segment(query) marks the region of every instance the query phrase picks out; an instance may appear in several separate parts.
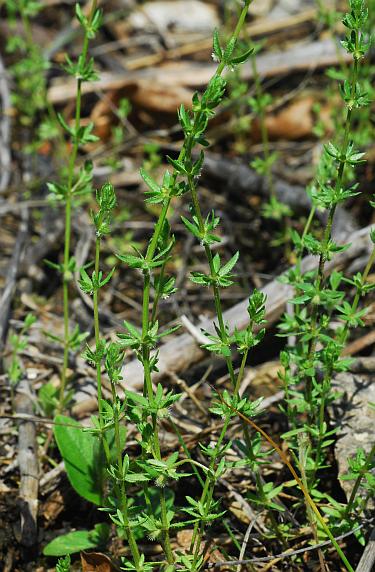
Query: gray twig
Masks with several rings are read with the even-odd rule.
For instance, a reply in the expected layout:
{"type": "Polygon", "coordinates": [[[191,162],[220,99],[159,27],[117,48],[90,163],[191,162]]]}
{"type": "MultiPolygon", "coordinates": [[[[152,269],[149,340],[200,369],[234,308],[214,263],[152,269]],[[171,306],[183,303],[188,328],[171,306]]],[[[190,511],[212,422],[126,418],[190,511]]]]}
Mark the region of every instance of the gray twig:
{"type": "Polygon", "coordinates": [[[8,83],[7,76],[2,59],[0,54],[0,92],[1,104],[0,127],[0,193],[3,193],[7,188],[9,183],[11,170],[10,166],[11,164],[10,139],[11,127],[11,118],[9,112],[11,105],[10,89],[8,83]]]}

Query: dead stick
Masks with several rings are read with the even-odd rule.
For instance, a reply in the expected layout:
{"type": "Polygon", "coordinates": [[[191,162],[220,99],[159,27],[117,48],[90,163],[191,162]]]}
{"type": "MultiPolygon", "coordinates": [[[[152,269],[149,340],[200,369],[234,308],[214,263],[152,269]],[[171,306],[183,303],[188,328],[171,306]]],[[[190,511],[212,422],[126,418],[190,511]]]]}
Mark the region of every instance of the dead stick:
{"type": "MultiPolygon", "coordinates": [[[[159,351],[158,372],[154,373],[152,380],[156,381],[171,371],[177,374],[203,358],[205,353],[197,344],[193,336],[188,333],[185,333],[160,346],[159,351]]],[[[293,289],[288,285],[279,282],[280,275],[261,290],[267,295],[266,313],[267,327],[271,326],[281,315],[285,309],[286,303],[293,293],[293,289]]],[[[370,226],[353,233],[348,239],[352,245],[346,250],[327,263],[327,274],[337,267],[346,267],[350,261],[371,250],[372,246],[369,236],[370,226]]],[[[248,301],[247,298],[225,312],[224,317],[229,327],[229,331],[233,332],[235,328],[240,330],[246,328],[248,321],[247,307],[248,301]]],[[[140,389],[143,385],[143,368],[137,360],[133,360],[123,367],[124,386],[130,389],[140,389]]],[[[302,271],[306,272],[316,268],[316,257],[308,256],[302,260],[302,271]]],[[[197,328],[214,333],[213,323],[217,319],[214,317],[198,323],[197,328]]]]}
{"type": "MultiPolygon", "coordinates": [[[[170,85],[178,85],[195,88],[206,85],[217,68],[211,64],[202,64],[194,62],[179,62],[175,65],[162,66],[155,68],[117,73],[109,72],[101,74],[100,80],[84,84],[83,93],[95,93],[99,90],[103,91],[120,89],[133,85],[141,80],[148,80],[155,84],[170,85]]],[[[271,77],[294,73],[300,73],[312,69],[317,69],[339,64],[337,47],[333,41],[329,39],[296,46],[281,52],[262,54],[258,57],[258,69],[261,77],[271,77]]],[[[48,98],[52,104],[64,103],[73,98],[75,94],[75,83],[65,78],[63,82],[56,82],[48,89],[48,98]]],[[[250,64],[241,67],[241,78],[247,81],[252,79],[253,74],[250,64]]],[[[347,56],[340,47],[340,58],[346,61],[347,56]]]]}
{"type": "Polygon", "coordinates": [[[367,544],[356,570],[356,572],[370,572],[374,570],[375,558],[375,527],[373,529],[367,544]]]}
{"type": "Polygon", "coordinates": [[[0,319],[0,355],[2,356],[6,341],[8,329],[10,311],[16,287],[16,280],[24,249],[28,233],[28,214],[27,210],[22,210],[22,217],[11,260],[9,266],[5,285],[0,300],[0,306],[1,310],[0,319]]]}
{"type": "Polygon", "coordinates": [[[1,103],[0,126],[0,194],[7,190],[9,184],[11,173],[11,157],[10,144],[11,122],[10,110],[11,108],[11,98],[8,77],[0,54],[0,95],[1,103]]]}
{"type": "MultiPolygon", "coordinates": [[[[20,483],[19,498],[21,518],[19,542],[23,546],[29,548],[34,547],[37,541],[37,523],[38,501],[39,470],[38,455],[38,450],[36,438],[36,427],[34,421],[22,421],[19,423],[18,446],[18,461],[20,473],[20,483]]],[[[30,389],[26,378],[22,378],[18,385],[15,403],[16,415],[33,415],[33,403],[30,393],[30,389]]]]}

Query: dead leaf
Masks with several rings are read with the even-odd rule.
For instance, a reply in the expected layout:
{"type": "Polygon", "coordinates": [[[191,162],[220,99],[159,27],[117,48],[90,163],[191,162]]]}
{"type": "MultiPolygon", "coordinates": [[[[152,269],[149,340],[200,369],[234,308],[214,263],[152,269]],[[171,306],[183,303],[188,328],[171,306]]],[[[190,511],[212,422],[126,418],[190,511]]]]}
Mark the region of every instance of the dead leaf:
{"type": "Polygon", "coordinates": [[[176,538],[179,548],[183,548],[185,550],[189,550],[193,536],[193,529],[188,529],[184,530],[181,530],[177,532],[176,538]]]}
{"type": "Polygon", "coordinates": [[[193,91],[180,85],[168,85],[161,83],[157,83],[146,80],[138,81],[137,89],[131,96],[131,100],[134,106],[138,106],[144,109],[151,111],[165,113],[176,113],[182,102],[186,108],[190,108],[192,99],[193,91]]]}
{"type": "Polygon", "coordinates": [[[48,523],[51,523],[56,520],[57,516],[61,513],[65,506],[63,496],[59,490],[56,490],[51,493],[47,499],[42,505],[41,509],[41,513],[48,523]]]}
{"type": "Polygon", "coordinates": [[[251,522],[251,518],[250,517],[243,509],[243,507],[239,501],[235,500],[233,500],[230,505],[229,509],[235,516],[238,520],[246,525],[247,525],[251,522]]]}
{"type": "Polygon", "coordinates": [[[268,361],[255,368],[250,368],[247,370],[241,385],[241,392],[244,392],[249,385],[251,394],[251,395],[256,398],[261,396],[266,397],[273,395],[281,389],[278,373],[281,367],[280,362],[276,361],[268,361]]]}
{"type": "Polygon", "coordinates": [[[116,568],[112,562],[109,557],[102,553],[90,552],[90,553],[83,551],[81,553],[81,558],[82,572],[117,572],[116,568]]]}
{"type": "Polygon", "coordinates": [[[289,139],[294,140],[311,135],[314,124],[312,112],[312,107],[314,103],[314,99],[309,96],[293,102],[275,115],[267,117],[266,123],[271,139],[289,139]]]}

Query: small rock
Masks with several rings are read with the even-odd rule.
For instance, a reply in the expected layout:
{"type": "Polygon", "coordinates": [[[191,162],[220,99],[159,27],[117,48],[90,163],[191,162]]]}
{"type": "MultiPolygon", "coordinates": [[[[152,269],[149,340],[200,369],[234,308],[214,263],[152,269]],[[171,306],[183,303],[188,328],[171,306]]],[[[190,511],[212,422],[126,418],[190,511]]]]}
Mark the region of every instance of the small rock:
{"type": "MultiPolygon", "coordinates": [[[[353,458],[358,448],[363,448],[367,454],[371,450],[374,440],[375,410],[369,404],[375,402],[375,385],[373,381],[373,375],[344,373],[337,375],[333,383],[334,389],[343,393],[342,397],[330,406],[329,412],[334,424],[340,426],[335,447],[335,455],[338,466],[339,477],[347,472],[348,466],[348,458],[353,458]]],[[[341,481],[341,486],[349,498],[353,485],[353,481],[341,481]]]]}
{"type": "Polygon", "coordinates": [[[152,25],[162,32],[174,29],[184,32],[210,32],[219,25],[218,15],[214,6],[206,4],[198,0],[174,0],[172,1],[163,1],[149,2],[143,5],[141,9],[131,14],[128,21],[133,28],[145,30],[152,25]]]}
{"type": "Polygon", "coordinates": [[[275,20],[293,15],[308,9],[314,7],[314,3],[310,0],[279,0],[269,14],[269,18],[275,20]]]}
{"type": "Polygon", "coordinates": [[[274,3],[274,0],[253,0],[250,5],[249,10],[249,14],[256,17],[263,17],[267,16],[270,12],[274,3]]]}

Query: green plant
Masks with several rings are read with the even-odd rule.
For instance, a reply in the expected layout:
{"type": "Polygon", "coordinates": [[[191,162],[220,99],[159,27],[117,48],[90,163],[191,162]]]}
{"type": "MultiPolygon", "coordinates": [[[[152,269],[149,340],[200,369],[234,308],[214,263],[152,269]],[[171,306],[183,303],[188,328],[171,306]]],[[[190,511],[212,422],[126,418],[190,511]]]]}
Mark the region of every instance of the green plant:
{"type": "Polygon", "coordinates": [[[12,333],[9,338],[9,344],[11,348],[11,358],[7,370],[10,384],[12,403],[13,401],[14,388],[19,381],[22,375],[22,367],[19,355],[28,345],[28,332],[36,320],[35,316],[28,313],[23,322],[22,328],[19,333],[12,333]]]}
{"type": "Polygon", "coordinates": [[[68,555],[63,558],[59,558],[59,559],[56,565],[56,572],[70,572],[71,568],[70,566],[71,562],[70,556],[68,555]]]}
{"type": "MultiPolygon", "coordinates": [[[[104,279],[99,268],[100,242],[102,235],[108,233],[110,216],[115,204],[115,197],[111,186],[107,185],[97,192],[98,211],[92,214],[97,236],[94,272],[90,276],[85,269],[81,269],[81,288],[94,296],[95,350],[88,347],[85,353],[87,359],[96,366],[97,376],[99,419],[93,430],[98,434],[106,456],[108,471],[113,490],[109,498],[109,506],[105,507],[118,529],[123,531],[129,543],[132,560],[125,563],[125,569],[146,570],[149,566],[139,552],[132,530],[141,526],[149,536],[160,541],[168,563],[172,564],[177,560],[170,546],[170,532],[174,511],[168,507],[164,485],[170,480],[185,476],[176,469],[186,462],[193,464],[192,460],[178,460],[178,453],[173,454],[166,460],[162,460],[159,436],[159,423],[179,396],[170,394],[164,395],[160,384],[154,394],[151,376],[157,364],[157,357],[151,356],[151,350],[159,339],[174,330],[160,332],[157,317],[157,308],[160,298],[172,294],[174,290],[174,280],[165,274],[166,266],[174,241],[170,234],[167,215],[172,199],[188,192],[193,193],[193,200],[196,204],[195,179],[199,174],[204,158],[203,151],[197,162],[192,161],[192,151],[195,144],[206,145],[204,134],[208,121],[224,94],[225,82],[221,75],[225,67],[240,64],[248,55],[235,56],[233,51],[249,5],[247,0],[233,36],[224,51],[220,46],[217,32],[214,38],[214,50],[219,62],[217,71],[202,96],[194,95],[192,116],[182,105],[178,115],[185,134],[185,143],[177,159],[169,159],[174,171],[165,173],[162,185],[157,184],[144,169],[141,173],[149,188],[147,202],[154,204],[161,203],[162,209],[145,256],[136,249],[134,255],[117,255],[120,259],[131,267],[142,270],[144,281],[142,322],[141,330],[126,321],[127,334],[119,334],[120,342],[107,344],[100,339],[98,315],[98,291],[111,277],[111,273],[104,279]],[[120,380],[123,351],[127,346],[133,349],[144,367],[145,385],[143,397],[127,392],[127,402],[122,405],[117,396],[117,384],[120,380]],[[145,511],[138,515],[129,509],[127,486],[132,483],[143,484],[155,480],[159,487],[160,517],[153,510],[148,486],[144,486],[145,511]],[[128,456],[122,457],[123,441],[120,434],[120,422],[125,416],[135,422],[141,434],[142,457],[137,461],[131,463],[128,456]],[[103,400],[101,389],[101,369],[103,362],[112,386],[112,403],[103,400]],[[112,461],[107,439],[107,431],[113,428],[115,434],[116,456],[112,461]],[[149,311],[151,283],[155,291],[154,301],[149,311]]],[[[220,258],[211,261],[224,285],[230,285],[231,270],[237,259],[236,255],[230,262],[220,268],[220,258]]],[[[201,220],[195,230],[206,235],[201,237],[209,251],[210,235],[216,224],[213,216],[210,223],[207,219],[208,234],[202,226],[201,220]]],[[[191,556],[181,555],[181,563],[191,562],[194,569],[198,569],[202,562],[198,546],[191,556]]],[[[64,457],[65,440],[71,430],[59,423],[55,428],[56,436],[62,434],[59,445],[64,457]]],[[[245,354],[254,342],[250,330],[245,340],[238,332],[238,344],[242,344],[245,354]]],[[[78,149],[79,112],[76,117],[76,144],[73,155],[74,160],[78,149]]],[[[68,212],[72,192],[70,185],[64,194],[68,212]]],[[[65,257],[62,271],[72,271],[74,265],[65,257]]],[[[79,485],[78,478],[74,477],[70,468],[70,478],[77,490],[79,485]]],[[[71,442],[68,450],[77,452],[77,444],[71,442]]],[[[197,463],[206,472],[213,472],[211,467],[207,469],[197,463]]],[[[208,522],[203,513],[198,519],[208,522]]],[[[65,243],[65,253],[69,245],[68,238],[65,243]]],[[[60,191],[55,185],[51,190],[60,191]]],[[[215,466],[216,456],[211,465],[215,466]]],[[[203,503],[210,505],[210,500],[203,503]]]]}
{"type": "Polygon", "coordinates": [[[49,65],[45,60],[39,47],[33,40],[31,25],[31,20],[42,10],[42,3],[35,0],[6,0],[8,20],[11,29],[15,28],[17,15],[19,15],[22,23],[23,35],[15,33],[8,39],[6,47],[8,53],[16,54],[20,52],[22,56],[12,65],[10,70],[14,77],[17,86],[12,95],[12,100],[20,115],[20,122],[25,126],[31,126],[35,119],[36,113],[46,107],[46,89],[45,72],[49,65]]]}
{"type": "Polygon", "coordinates": [[[11,385],[12,386],[16,385],[20,378],[22,374],[22,370],[21,365],[18,354],[27,347],[28,341],[27,334],[33,324],[35,323],[36,319],[34,315],[28,314],[25,318],[21,329],[19,333],[15,333],[10,336],[9,342],[12,349],[10,363],[8,367],[8,374],[11,385]]]}
{"type": "MultiPolygon", "coordinates": [[[[122,563],[123,571],[148,572],[158,565],[168,572],[175,569],[197,572],[205,565],[204,541],[208,527],[226,513],[215,495],[218,483],[225,473],[236,468],[249,468],[256,485],[256,493],[247,495],[249,502],[267,513],[268,536],[282,544],[293,536],[292,524],[281,522],[280,515],[286,510],[280,498],[284,485],[265,481],[261,470],[275,451],[292,474],[293,481],[287,484],[301,491],[292,507],[310,524],[315,542],[322,536],[328,537],[349,572],[353,569],[333,533],[352,530],[367,503],[357,493],[364,482],[370,496],[374,483],[370,473],[374,457],[360,452],[351,463],[348,478],[354,479],[353,494],[344,507],[321,490],[319,479],[325,464],[326,449],[332,442],[334,431],[327,426],[326,407],[335,397],[330,384],[333,374],[346,369],[349,362],[340,356],[351,328],[362,324],[363,309],[359,308],[361,297],[371,289],[367,280],[375,255],[375,249],[363,273],[347,279],[339,271],[326,278],[325,263],[347,246],[333,242],[331,231],[337,204],[356,195],[356,187],[346,187],[345,169],[362,161],[362,154],[355,150],[350,138],[353,110],[367,104],[366,95],[358,82],[359,65],[368,45],[362,30],[366,22],[366,12],[363,0],[350,0],[351,12],[343,20],[349,31],[344,45],[354,58],[352,78],[342,85],[341,95],[347,108],[344,129],[335,142],[328,144],[312,192],[314,207],[302,235],[292,234],[298,258],[296,266],[284,279],[295,287],[294,314],[285,316],[281,329],[283,335],[296,336],[297,341],[280,354],[284,369],[279,373],[286,392],[285,411],[291,429],[284,435],[294,459],[294,464],[283,448],[252,419],[261,412],[261,399],[252,401],[239,393],[249,355],[265,336],[265,295],[256,289],[249,297],[247,328],[231,332],[224,318],[221,290],[234,284],[238,251],[224,262],[220,253],[213,251],[222,242],[216,231],[221,219],[214,212],[204,213],[200,200],[198,182],[205,154],[194,155],[195,148],[208,146],[205,136],[208,123],[225,96],[226,81],[222,76],[225,69],[242,64],[253,52],[253,46],[238,55],[238,40],[250,3],[245,0],[236,27],[226,46],[222,47],[218,31],[214,33],[213,46],[218,68],[202,94],[194,94],[191,112],[181,105],[178,115],[184,136],[183,147],[177,157],[167,157],[170,167],[160,181],[143,166],[140,173],[147,187],[146,202],[161,210],[145,252],[134,246],[132,253],[117,253],[117,259],[143,276],[142,314],[138,325],[126,321],[117,341],[107,341],[100,333],[100,291],[112,279],[114,268],[106,275],[102,271],[101,242],[109,233],[117,196],[109,182],[96,191],[96,206],[91,215],[96,237],[94,261],[80,269],[80,288],[93,298],[94,344],[86,346],[84,355],[96,372],[99,417],[92,417],[92,427],[85,429],[68,417],[58,415],[55,419],[55,435],[71,484],[79,494],[107,512],[119,535],[126,540],[130,554],[122,563]],[[159,323],[159,301],[176,292],[174,279],[168,272],[175,241],[169,222],[171,203],[181,196],[190,197],[190,215],[181,217],[184,226],[199,242],[206,257],[207,271],[192,272],[190,278],[195,284],[211,289],[217,318],[212,330],[201,333],[205,338],[204,349],[224,359],[231,386],[222,393],[215,390],[210,412],[223,420],[216,443],[199,443],[203,463],[193,459],[180,434],[176,430],[184,455],[177,450],[163,456],[159,428],[180,396],[153,385],[153,375],[158,365],[157,343],[177,328],[163,329],[159,323]],[[143,367],[144,385],[142,395],[122,387],[122,367],[125,351],[131,349],[143,367]],[[203,490],[195,497],[187,495],[182,507],[176,506],[171,484],[191,475],[181,471],[187,467],[195,475],[203,490]],[[146,536],[159,543],[163,553],[163,562],[149,562],[141,552],[138,541],[146,536]],[[321,241],[309,231],[316,208],[328,210],[328,221],[321,241]],[[193,528],[190,546],[186,550],[172,551],[171,536],[180,528],[193,528]],[[128,455],[126,432],[128,422],[136,427],[140,454],[134,459],[128,455]],[[301,258],[305,250],[318,257],[317,269],[304,276],[301,271],[301,258]],[[232,419],[240,418],[243,437],[232,442],[227,435],[232,419]],[[109,378],[112,398],[103,399],[103,374],[109,378]],[[343,283],[356,290],[353,302],[349,302],[342,287],[343,283]],[[341,316],[342,327],[334,329],[331,322],[333,317],[341,316]],[[233,444],[240,458],[234,461],[228,454],[233,444]],[[262,447],[262,436],[272,448],[265,451],[262,447]],[[240,358],[238,373],[235,368],[238,354],[240,358]],[[125,393],[120,400],[120,387],[125,393]]],[[[79,345],[84,337],[76,329],[72,345],[68,325],[68,272],[74,271],[75,263],[69,256],[71,207],[75,192],[90,190],[91,171],[87,166],[73,184],[74,166],[80,144],[91,138],[92,127],[80,128],[81,78],[92,78],[92,60],[87,60],[87,45],[94,21],[100,21],[93,3],[90,15],[86,20],[77,7],[77,16],[85,31],[84,51],[75,69],[79,71],[76,121],[74,129],[64,125],[73,138],[73,158],[68,186],[52,185],[51,190],[65,199],[67,228],[64,262],[59,268],[64,277],[64,321],[66,328],[64,363],[66,369],[66,351],[79,345]]],[[[102,537],[96,529],[92,531],[73,531],[52,541],[45,549],[45,554],[63,555],[98,544],[102,537]]],[[[64,402],[65,380],[60,395],[60,410],[64,402]]],[[[321,566],[324,570],[324,556],[320,552],[321,566]]]]}
{"type": "Polygon", "coordinates": [[[145,157],[143,164],[143,169],[146,171],[151,172],[157,169],[161,165],[162,159],[160,153],[160,147],[157,143],[153,142],[149,142],[144,145],[144,149],[145,157]]]}
{"type": "MultiPolygon", "coordinates": [[[[95,525],[94,529],[90,531],[86,530],[73,531],[58,537],[53,540],[44,547],[43,554],[46,556],[57,556],[73,554],[84,550],[88,550],[94,548],[98,548],[105,547],[109,537],[110,530],[108,524],[104,523],[100,523],[95,525]]],[[[63,561],[62,565],[67,565],[67,563],[63,561]]]]}
{"type": "MultiPolygon", "coordinates": [[[[312,188],[313,208],[302,236],[294,232],[293,239],[299,258],[296,267],[286,275],[285,280],[295,288],[295,295],[292,301],[295,313],[286,315],[281,325],[282,335],[296,336],[295,346],[288,346],[281,356],[284,371],[279,373],[286,391],[286,410],[291,429],[284,436],[293,448],[299,450],[299,457],[303,455],[306,481],[312,496],[323,498],[319,488],[319,476],[326,463],[326,450],[333,442],[336,429],[330,428],[327,422],[327,406],[337,397],[331,386],[332,378],[336,373],[346,371],[352,360],[341,356],[351,329],[362,325],[366,309],[358,307],[362,297],[375,287],[366,281],[375,259],[374,248],[364,271],[349,278],[344,277],[343,273],[334,271],[328,278],[325,270],[327,262],[350,245],[336,243],[332,236],[332,227],[337,207],[348,199],[357,195],[357,184],[348,186],[346,170],[354,168],[363,161],[363,153],[356,149],[352,140],[353,113],[368,105],[368,96],[359,80],[359,72],[363,58],[369,46],[369,39],[365,31],[368,14],[364,0],[350,0],[350,12],[344,16],[343,22],[348,31],[342,44],[353,59],[350,80],[346,79],[340,86],[340,94],[346,109],[345,121],[335,141],[326,144],[318,176],[312,188]],[[327,211],[327,222],[321,240],[312,234],[309,228],[316,209],[327,211]],[[302,275],[300,261],[304,250],[318,258],[317,270],[302,275]],[[355,290],[354,300],[349,301],[343,288],[346,284],[355,290]],[[333,329],[332,322],[334,317],[340,321],[340,327],[333,329]],[[305,436],[303,445],[300,436],[305,436]]],[[[375,243],[375,234],[371,231],[371,239],[375,243]]],[[[326,511],[332,515],[332,510],[327,506],[326,511]]],[[[342,530],[348,527],[342,522],[342,530]]]]}
{"type": "MultiPolygon", "coordinates": [[[[102,238],[110,233],[110,226],[113,210],[116,205],[116,197],[112,185],[106,184],[96,193],[97,211],[90,213],[96,234],[94,270],[90,277],[82,267],[80,285],[83,291],[93,296],[94,312],[95,350],[87,346],[85,356],[88,361],[96,367],[99,419],[95,421],[96,431],[100,438],[100,444],[105,455],[108,473],[112,481],[114,494],[109,500],[110,505],[104,509],[111,512],[111,508],[115,508],[115,515],[111,515],[112,520],[125,531],[126,537],[129,543],[135,567],[139,570],[141,557],[130,525],[129,512],[129,503],[126,491],[126,483],[133,481],[128,473],[129,467],[129,457],[122,458],[122,452],[125,445],[125,434],[121,431],[120,422],[124,414],[124,408],[117,396],[117,384],[121,379],[121,366],[124,354],[118,344],[112,343],[107,344],[100,336],[99,313],[99,292],[111,279],[115,268],[104,278],[100,267],[100,246],[102,238]],[[104,360],[105,368],[111,383],[112,393],[112,404],[102,399],[102,390],[101,371],[104,360]],[[110,444],[108,438],[109,433],[113,433],[115,453],[111,455],[110,444]]],[[[146,480],[140,474],[138,481],[146,480]]]]}
{"type": "MultiPolygon", "coordinates": [[[[225,67],[239,64],[247,58],[248,52],[238,57],[233,55],[238,36],[247,12],[250,1],[246,1],[235,31],[226,48],[222,49],[217,31],[214,36],[214,51],[219,67],[202,96],[194,94],[192,115],[182,105],[178,114],[185,138],[183,147],[177,159],[168,158],[174,173],[166,172],[161,185],[155,182],[144,169],[141,173],[149,189],[147,201],[153,204],[161,204],[162,209],[145,256],[138,252],[133,255],[118,256],[131,267],[142,270],[144,278],[142,326],[140,331],[126,322],[127,333],[119,336],[125,346],[133,348],[144,369],[144,402],[141,414],[137,419],[142,438],[142,447],[146,454],[141,466],[160,483],[181,477],[176,469],[179,464],[176,454],[162,462],[159,438],[159,421],[178,396],[164,396],[160,385],[155,395],[152,386],[151,372],[157,367],[157,356],[151,356],[151,350],[159,339],[170,332],[158,333],[157,304],[162,296],[167,296],[174,292],[174,279],[164,274],[174,241],[167,222],[167,215],[172,198],[190,192],[193,204],[192,221],[182,219],[185,225],[201,242],[207,252],[211,253],[209,245],[218,238],[212,234],[219,221],[213,214],[202,220],[196,193],[196,181],[205,158],[202,151],[198,160],[193,162],[192,151],[195,144],[208,145],[203,136],[209,119],[224,95],[225,81],[221,76],[225,67]],[[149,311],[151,283],[155,291],[154,300],[149,311]],[[153,276],[156,268],[160,269],[158,275],[153,276]]],[[[160,493],[161,517],[159,521],[151,515],[146,515],[147,526],[153,537],[160,538],[168,563],[173,564],[177,558],[171,551],[169,535],[174,513],[165,509],[165,493],[163,488],[160,493]]],[[[195,275],[195,282],[215,282],[215,304],[219,304],[217,280],[228,286],[231,282],[231,271],[237,259],[237,254],[230,262],[222,266],[219,257],[211,258],[211,276],[195,275]]],[[[194,500],[189,498],[191,522],[206,523],[220,515],[211,504],[211,498],[206,498],[207,491],[197,508],[194,500]],[[194,508],[198,509],[191,514],[194,508]]],[[[193,570],[201,568],[200,537],[196,528],[194,541],[198,546],[191,546],[190,555],[180,554],[177,559],[188,569],[193,570]]],[[[219,442],[214,460],[208,469],[208,474],[212,473],[217,454],[222,449],[219,442]]],[[[134,405],[140,406],[138,399],[134,405]]]]}
{"type": "Polygon", "coordinates": [[[131,111],[131,105],[130,101],[126,98],[121,98],[119,102],[116,110],[116,114],[119,120],[119,124],[112,128],[112,137],[114,145],[120,145],[123,141],[125,137],[126,133],[126,121],[131,111]]]}
{"type": "Polygon", "coordinates": [[[85,499],[99,506],[102,503],[104,474],[105,470],[104,465],[104,460],[98,439],[88,431],[84,431],[80,424],[69,417],[61,415],[55,416],[54,435],[62,457],[69,480],[75,490],[85,499]]]}
{"type": "Polygon", "coordinates": [[[252,70],[253,90],[253,95],[246,95],[249,88],[246,82],[242,80],[238,71],[234,69],[230,77],[231,93],[231,100],[235,106],[237,118],[235,126],[235,132],[239,139],[236,143],[236,148],[243,152],[247,147],[247,142],[252,126],[255,121],[259,124],[262,152],[250,162],[250,166],[260,175],[264,178],[269,195],[269,200],[262,205],[262,217],[282,223],[282,232],[273,238],[272,245],[277,246],[281,244],[286,248],[287,258],[289,258],[289,252],[290,234],[286,222],[292,215],[291,208],[279,201],[276,194],[273,172],[273,167],[278,158],[278,154],[271,151],[267,122],[267,113],[273,102],[271,94],[265,91],[262,83],[257,64],[257,56],[262,49],[263,42],[255,42],[246,34],[243,43],[252,50],[249,58],[252,70]]]}
{"type": "Polygon", "coordinates": [[[84,34],[83,46],[78,60],[74,63],[67,55],[66,71],[77,80],[76,102],[74,125],[70,127],[59,113],[58,119],[63,129],[70,139],[71,151],[65,181],[61,183],[49,183],[48,186],[51,193],[57,200],[63,201],[65,208],[65,233],[63,262],[59,264],[48,262],[49,265],[60,273],[62,278],[63,294],[64,332],[63,338],[57,338],[63,345],[63,364],[61,374],[61,380],[59,402],[59,411],[63,410],[67,378],[67,371],[69,351],[79,349],[87,335],[80,332],[77,327],[71,332],[69,322],[69,286],[73,277],[76,264],[74,257],[70,256],[71,234],[71,220],[72,206],[75,199],[91,191],[92,173],[92,164],[87,162],[76,173],[76,164],[79,148],[87,143],[97,141],[97,137],[93,133],[93,122],[83,127],[81,123],[82,82],[94,81],[97,77],[94,67],[94,60],[88,56],[89,41],[94,38],[100,26],[102,16],[101,11],[97,7],[97,1],[92,0],[89,16],[85,17],[79,4],[76,4],[76,15],[84,34]]]}

